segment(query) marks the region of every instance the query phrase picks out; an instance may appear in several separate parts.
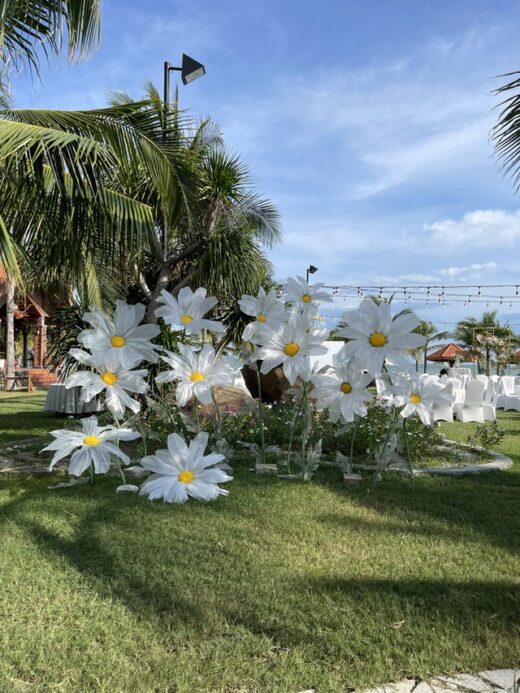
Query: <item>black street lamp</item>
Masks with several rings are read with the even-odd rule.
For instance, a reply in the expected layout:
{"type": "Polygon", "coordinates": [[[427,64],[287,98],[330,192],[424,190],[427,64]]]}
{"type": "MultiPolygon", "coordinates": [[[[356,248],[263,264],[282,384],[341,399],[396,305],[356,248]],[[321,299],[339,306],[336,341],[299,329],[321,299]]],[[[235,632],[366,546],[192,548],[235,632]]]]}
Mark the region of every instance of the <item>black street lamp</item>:
{"type": "MultiPolygon", "coordinates": [[[[170,74],[173,70],[181,72],[181,79],[184,85],[186,85],[205,75],[205,66],[184,53],[182,55],[182,63],[181,67],[172,66],[169,62],[164,61],[163,78],[163,102],[164,106],[163,125],[163,138],[166,138],[168,114],[170,99],[170,74]]],[[[166,261],[168,251],[167,247],[168,241],[168,231],[165,222],[163,226],[162,243],[163,257],[166,261]]]]}
{"type": "Polygon", "coordinates": [[[205,75],[205,69],[204,65],[183,53],[182,58],[182,63],[181,67],[172,66],[169,62],[164,62],[164,89],[163,98],[165,105],[169,104],[170,98],[170,71],[177,71],[181,72],[181,79],[184,85],[186,85],[205,75]]]}
{"type": "Polygon", "coordinates": [[[309,274],[313,274],[317,272],[318,270],[319,269],[311,264],[307,269],[306,272],[306,281],[308,284],[309,280],[309,274]]]}

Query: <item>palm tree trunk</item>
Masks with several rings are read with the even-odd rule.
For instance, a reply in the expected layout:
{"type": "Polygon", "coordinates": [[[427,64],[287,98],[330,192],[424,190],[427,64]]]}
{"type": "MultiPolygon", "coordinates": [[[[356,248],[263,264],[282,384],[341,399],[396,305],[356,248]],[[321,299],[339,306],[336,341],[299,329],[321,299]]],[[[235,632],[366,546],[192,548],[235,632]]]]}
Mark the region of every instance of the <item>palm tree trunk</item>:
{"type": "Polygon", "coordinates": [[[161,269],[147,309],[146,316],[146,321],[149,323],[157,323],[158,319],[155,315],[155,310],[157,306],[157,300],[159,297],[162,290],[165,289],[168,283],[170,275],[170,268],[168,264],[164,264],[161,269]]]}
{"type": "Polygon", "coordinates": [[[427,373],[427,357],[428,341],[425,343],[424,350],[423,369],[423,373],[427,373]]]}
{"type": "Polygon", "coordinates": [[[14,296],[15,298],[16,282],[7,274],[6,287],[6,376],[8,379],[13,377],[15,373],[15,350],[14,327],[14,315],[16,307],[14,296]]]}

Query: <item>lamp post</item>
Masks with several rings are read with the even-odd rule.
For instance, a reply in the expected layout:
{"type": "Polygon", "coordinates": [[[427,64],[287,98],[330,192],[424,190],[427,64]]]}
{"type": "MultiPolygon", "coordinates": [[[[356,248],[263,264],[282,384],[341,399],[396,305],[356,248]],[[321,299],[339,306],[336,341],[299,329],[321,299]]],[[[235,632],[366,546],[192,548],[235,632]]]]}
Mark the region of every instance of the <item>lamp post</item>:
{"type": "Polygon", "coordinates": [[[205,69],[204,65],[183,53],[182,58],[182,65],[179,67],[172,66],[169,62],[165,61],[164,64],[164,85],[163,98],[165,106],[169,104],[170,96],[170,71],[177,71],[181,72],[181,79],[184,85],[186,85],[205,75],[205,69]]]}
{"type": "Polygon", "coordinates": [[[309,274],[313,274],[317,272],[318,270],[319,269],[311,264],[307,269],[306,272],[306,281],[308,285],[309,279],[309,274]]]}
{"type": "MultiPolygon", "coordinates": [[[[173,66],[165,60],[163,70],[163,103],[164,107],[163,120],[163,138],[166,139],[167,122],[170,99],[170,74],[173,70],[181,72],[181,79],[184,85],[188,84],[205,75],[205,66],[184,53],[182,55],[182,63],[180,67],[173,66]]],[[[163,225],[162,243],[163,259],[166,262],[168,255],[167,247],[168,241],[168,234],[166,221],[163,225]]]]}

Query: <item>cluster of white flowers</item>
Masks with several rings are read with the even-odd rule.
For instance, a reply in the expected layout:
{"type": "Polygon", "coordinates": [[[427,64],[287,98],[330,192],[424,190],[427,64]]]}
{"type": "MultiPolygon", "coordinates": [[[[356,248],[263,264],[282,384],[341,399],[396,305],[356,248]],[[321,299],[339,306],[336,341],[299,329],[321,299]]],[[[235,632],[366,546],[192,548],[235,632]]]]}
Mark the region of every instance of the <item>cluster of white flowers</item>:
{"type": "MultiPolygon", "coordinates": [[[[141,434],[120,425],[128,409],[134,414],[140,411],[140,402],[131,395],[147,393],[149,386],[145,379],[149,374],[147,368],[137,368],[144,363],[157,363],[159,357],[172,368],[162,372],[155,378],[158,383],[177,381],[177,405],[182,408],[194,396],[202,405],[212,402],[212,386],[229,384],[235,372],[227,360],[217,360],[214,349],[207,344],[198,350],[184,344],[179,345],[179,354],[164,350],[150,341],[160,333],[160,326],[153,324],[141,324],[145,313],[144,304],[131,305],[118,300],[113,317],[94,306],[82,318],[91,327],[80,332],[78,340],[84,349],[72,348],[69,354],[88,370],[78,370],[65,381],[66,388],[81,387],[81,400],[86,402],[104,393],[104,402],[118,426],[99,426],[96,416],[83,420],[81,432],[63,429],[51,432],[55,440],[43,450],[55,452],[50,465],[51,470],[62,459],[69,457],[69,474],[79,477],[88,469],[97,474],[108,473],[114,460],[127,466],[131,460],[119,447],[119,442],[136,440],[141,434]]],[[[188,444],[175,432],[168,437],[168,448],[141,459],[141,466],[153,474],[141,485],[140,492],[152,499],[161,498],[168,502],[185,502],[189,495],[202,500],[210,500],[227,493],[217,485],[231,480],[230,476],[214,466],[225,458],[219,454],[203,455],[209,439],[206,433],[200,433],[188,444]]],[[[215,306],[218,300],[207,296],[206,290],[183,288],[176,298],[164,290],[159,300],[162,305],[155,312],[172,329],[199,337],[204,329],[221,333],[224,329],[223,323],[203,318],[215,306]]],[[[118,491],[138,491],[136,486],[123,484],[118,491]]]]}
{"type": "MultiPolygon", "coordinates": [[[[139,413],[141,402],[134,396],[146,394],[148,388],[148,365],[162,361],[169,367],[156,376],[156,383],[176,382],[176,405],[183,408],[191,400],[207,406],[214,400],[214,387],[232,384],[238,365],[217,355],[213,346],[204,342],[205,331],[224,332],[223,323],[204,317],[217,305],[217,298],[208,297],[205,288],[183,288],[176,297],[163,290],[155,314],[182,337],[201,338],[198,347],[179,342],[178,352],[166,351],[151,341],[161,332],[158,325],[142,324],[146,307],[118,301],[113,316],[93,306],[83,317],[89,327],[80,333],[78,339],[83,348],[72,349],[70,353],[83,367],[66,379],[66,388],[81,386],[81,400],[86,401],[101,395],[117,426],[99,426],[96,416],[84,420],[81,432],[62,430],[51,432],[55,440],[44,450],[55,451],[50,467],[69,456],[69,473],[80,477],[88,468],[99,475],[110,470],[114,457],[116,465],[129,463],[129,457],[119,449],[119,442],[135,440],[140,434],[121,424],[127,411],[139,413]]],[[[291,386],[304,381],[304,397],[310,384],[317,411],[326,410],[331,420],[349,423],[367,414],[367,403],[373,398],[367,388],[374,378],[380,377],[388,364],[408,370],[409,363],[402,352],[424,344],[424,337],[413,332],[420,320],[412,313],[406,311],[393,317],[389,304],[365,298],[357,309],[345,312],[337,335],[347,340],[333,359],[331,366],[317,370],[311,368],[311,358],[326,354],[326,331],[316,325],[319,303],[332,300],[322,284],[311,285],[301,277],[288,279],[279,298],[274,288],[267,292],[261,287],[257,296],[244,295],[238,302],[242,312],[251,319],[243,334],[243,340],[251,345],[250,361],[261,362],[261,374],[280,366],[291,386]]],[[[188,445],[176,432],[168,436],[167,447],[143,458],[140,465],[152,474],[141,486],[139,493],[170,502],[185,502],[189,496],[208,500],[227,493],[217,485],[232,479],[216,465],[225,459],[221,454],[204,455],[209,435],[200,432],[188,445]]],[[[417,414],[425,424],[432,424],[432,406],[444,395],[437,384],[425,384],[413,373],[395,378],[389,391],[391,402],[403,418],[417,414]]],[[[120,489],[138,491],[138,487],[123,485],[120,489]]]]}

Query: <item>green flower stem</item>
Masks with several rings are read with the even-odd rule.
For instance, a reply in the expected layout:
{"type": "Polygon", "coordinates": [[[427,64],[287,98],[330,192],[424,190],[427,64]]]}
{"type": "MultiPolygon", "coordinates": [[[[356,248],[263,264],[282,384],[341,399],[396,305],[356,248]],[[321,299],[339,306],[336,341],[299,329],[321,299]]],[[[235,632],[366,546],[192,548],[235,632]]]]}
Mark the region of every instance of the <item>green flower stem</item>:
{"type": "MultiPolygon", "coordinates": [[[[121,477],[123,484],[126,484],[127,482],[126,478],[122,469],[121,464],[119,458],[115,457],[115,465],[118,472],[121,477]]],[[[118,420],[114,418],[115,424],[118,429],[122,428],[121,427],[120,425],[119,420],[118,420]]],[[[120,442],[119,437],[116,442],[117,447],[119,448],[120,446],[120,442]]]]}
{"type": "Polygon", "coordinates": [[[354,422],[352,436],[350,445],[349,456],[349,463],[350,471],[352,470],[354,446],[357,433],[359,427],[360,417],[354,414],[354,422]]]}
{"type": "MultiPolygon", "coordinates": [[[[309,400],[307,395],[308,383],[304,382],[302,401],[304,416],[304,427],[306,426],[307,420],[310,415],[308,404],[309,400]]],[[[302,433],[302,480],[305,480],[306,456],[305,457],[306,447],[306,443],[309,436],[310,438],[310,424],[307,438],[302,433]]]]}
{"type": "Polygon", "coordinates": [[[406,455],[409,467],[412,484],[412,488],[416,487],[415,486],[415,479],[414,474],[409,447],[408,439],[406,430],[407,420],[405,418],[403,425],[403,436],[405,443],[406,455]]]}
{"type": "Polygon", "coordinates": [[[306,390],[305,389],[302,397],[295,406],[290,429],[287,460],[288,474],[290,474],[291,466],[291,458],[292,446],[294,438],[295,427],[298,415],[300,413],[304,398],[306,394],[306,390]]]}
{"type": "Polygon", "coordinates": [[[261,437],[261,463],[264,464],[266,463],[265,439],[264,420],[264,413],[262,399],[262,392],[261,383],[260,370],[258,366],[258,362],[255,362],[255,369],[257,377],[258,397],[259,417],[261,437]]]}
{"type": "Polygon", "coordinates": [[[94,465],[91,461],[90,468],[90,481],[93,486],[94,483],[94,465]]]}
{"type": "Polygon", "coordinates": [[[195,398],[195,405],[194,403],[195,408],[196,418],[198,431],[200,434],[201,430],[201,426],[200,415],[198,407],[197,401],[195,398]]]}
{"type": "Polygon", "coordinates": [[[221,416],[219,408],[216,399],[212,390],[211,392],[213,404],[215,412],[216,424],[216,430],[217,434],[216,439],[220,441],[221,435],[221,416]]]}

